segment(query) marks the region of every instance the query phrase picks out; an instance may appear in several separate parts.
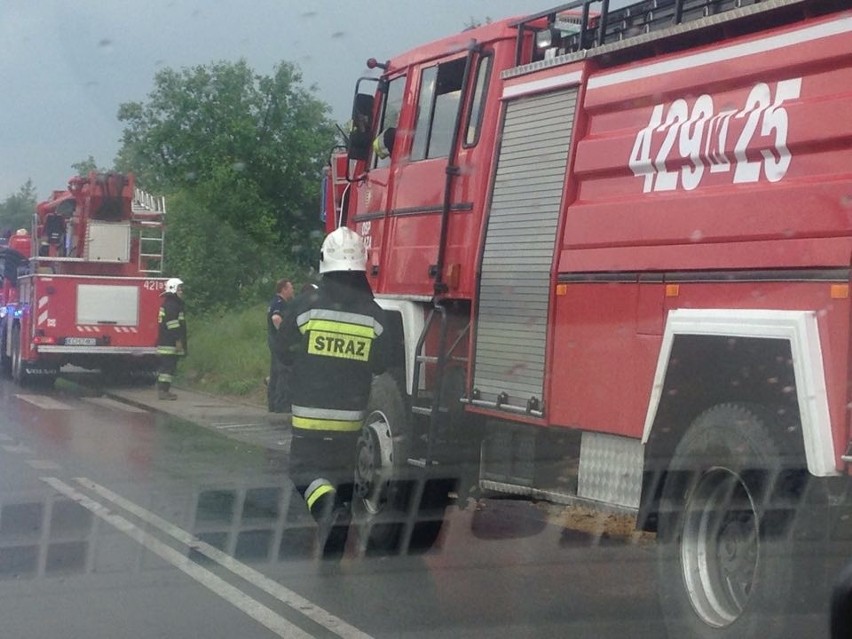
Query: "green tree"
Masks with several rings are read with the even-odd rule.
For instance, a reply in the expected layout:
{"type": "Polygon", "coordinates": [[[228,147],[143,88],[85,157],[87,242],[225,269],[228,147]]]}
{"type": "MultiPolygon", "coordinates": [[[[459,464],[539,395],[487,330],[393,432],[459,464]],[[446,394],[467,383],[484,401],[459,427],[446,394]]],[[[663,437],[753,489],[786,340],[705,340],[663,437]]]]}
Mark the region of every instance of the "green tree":
{"type": "Polygon", "coordinates": [[[299,241],[315,227],[321,172],[337,133],[328,117],[329,107],[302,86],[300,73],[294,65],[282,61],[271,76],[256,75],[243,59],[237,62],[223,62],[176,71],[168,68],[157,73],[148,101],[124,103],[117,117],[126,124],[117,165],[135,171],[148,189],[169,192],[186,188],[205,190],[209,201],[223,203],[209,213],[245,231],[261,244],[271,240],[299,241]],[[243,201],[238,207],[227,204],[243,201]]]}
{"type": "Polygon", "coordinates": [[[0,231],[13,230],[20,228],[30,229],[31,227],[37,201],[37,195],[31,179],[28,179],[20,188],[18,192],[6,198],[0,205],[0,231]]]}
{"type": "Polygon", "coordinates": [[[261,299],[271,298],[276,280],[284,275],[299,281],[306,269],[290,254],[277,247],[259,244],[228,223],[219,221],[212,223],[210,215],[206,212],[204,195],[188,188],[173,194],[167,201],[167,228],[165,249],[167,273],[180,276],[186,283],[186,302],[191,312],[206,311],[219,307],[225,308],[239,304],[249,304],[261,299]]]}
{"type": "Polygon", "coordinates": [[[76,175],[83,176],[87,176],[90,172],[107,173],[109,170],[98,166],[93,156],[89,155],[87,159],[71,164],[71,168],[76,172],[76,175]]]}
{"type": "Polygon", "coordinates": [[[468,21],[464,23],[464,31],[466,31],[477,28],[486,24],[491,24],[493,19],[489,16],[486,16],[484,20],[480,20],[475,18],[471,16],[468,21]]]}
{"type": "Polygon", "coordinates": [[[321,173],[337,134],[328,116],[329,108],[302,85],[301,75],[294,65],[282,61],[270,76],[257,75],[243,59],[180,70],[165,69],[157,73],[147,101],[122,104],[118,116],[124,125],[122,144],[116,163],[120,170],[133,171],[147,190],[168,195],[166,265],[170,274],[178,274],[187,281],[188,298],[203,306],[242,298],[264,287],[263,296],[270,295],[275,278],[292,273],[296,264],[307,265],[316,256],[321,173]]]}

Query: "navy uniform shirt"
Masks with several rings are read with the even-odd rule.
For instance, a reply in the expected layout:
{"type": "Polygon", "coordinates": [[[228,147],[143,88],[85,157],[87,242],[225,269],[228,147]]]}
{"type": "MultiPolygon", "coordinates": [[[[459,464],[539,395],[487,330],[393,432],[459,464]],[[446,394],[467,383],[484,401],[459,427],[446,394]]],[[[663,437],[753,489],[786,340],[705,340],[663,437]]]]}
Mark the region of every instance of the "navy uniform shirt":
{"type": "Polygon", "coordinates": [[[269,303],[267,315],[268,335],[268,345],[271,351],[275,351],[275,346],[277,331],[273,322],[273,318],[276,314],[283,319],[287,312],[288,302],[276,294],[269,303]]]}

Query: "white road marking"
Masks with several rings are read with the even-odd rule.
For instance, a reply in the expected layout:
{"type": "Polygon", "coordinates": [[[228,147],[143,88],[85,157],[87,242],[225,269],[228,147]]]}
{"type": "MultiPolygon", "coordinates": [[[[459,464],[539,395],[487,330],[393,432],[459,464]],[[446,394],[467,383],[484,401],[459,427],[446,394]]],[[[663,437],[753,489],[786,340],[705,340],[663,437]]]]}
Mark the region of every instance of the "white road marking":
{"type": "Polygon", "coordinates": [[[239,424],[225,423],[223,424],[213,424],[216,429],[220,430],[243,429],[261,427],[267,428],[271,425],[263,423],[251,423],[239,424]]]}
{"type": "Polygon", "coordinates": [[[344,639],[372,639],[368,635],[275,581],[174,525],[145,509],[102,486],[86,478],[75,478],[79,484],[134,515],[146,523],[159,529],[184,544],[203,554],[263,591],[344,639]]]}
{"type": "Polygon", "coordinates": [[[271,432],[277,429],[268,425],[260,424],[258,425],[243,425],[225,428],[220,427],[216,429],[225,433],[223,434],[233,434],[260,433],[271,432]]]}
{"type": "Polygon", "coordinates": [[[15,453],[29,454],[33,454],[34,451],[26,446],[20,444],[16,445],[7,445],[1,446],[6,452],[15,453]]]}
{"type": "Polygon", "coordinates": [[[16,394],[15,396],[23,401],[30,403],[40,408],[48,410],[73,410],[73,407],[67,404],[58,401],[50,397],[39,395],[16,394]]]}
{"type": "Polygon", "coordinates": [[[59,470],[62,468],[61,465],[56,462],[49,460],[27,460],[26,463],[33,468],[37,470],[59,470]]]}
{"type": "Polygon", "coordinates": [[[95,404],[99,406],[131,413],[148,413],[148,411],[133,405],[121,402],[108,398],[97,397],[95,398],[83,398],[84,402],[95,404]]]}
{"type": "Polygon", "coordinates": [[[67,484],[55,477],[41,477],[43,481],[60,493],[68,497],[120,531],[124,533],[210,590],[224,599],[280,637],[299,639],[310,639],[311,635],[306,632],[208,570],[191,561],[184,555],[139,528],[123,517],[113,513],[105,506],[77,491],[67,484]]]}

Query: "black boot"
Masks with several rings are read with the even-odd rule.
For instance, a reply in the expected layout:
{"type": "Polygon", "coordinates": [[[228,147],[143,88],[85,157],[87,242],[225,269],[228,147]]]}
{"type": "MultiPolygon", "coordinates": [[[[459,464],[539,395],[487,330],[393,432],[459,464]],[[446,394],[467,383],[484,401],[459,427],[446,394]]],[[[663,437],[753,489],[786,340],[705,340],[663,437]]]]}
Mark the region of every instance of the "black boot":
{"type": "Polygon", "coordinates": [[[177,399],[177,395],[171,392],[170,391],[170,384],[163,382],[158,382],[158,399],[161,400],[172,400],[172,401],[177,399]]]}
{"type": "Polygon", "coordinates": [[[336,492],[332,490],[323,495],[313,503],[309,510],[317,523],[316,544],[317,553],[321,559],[338,560],[342,558],[345,548],[350,518],[349,507],[338,502],[336,492]]]}

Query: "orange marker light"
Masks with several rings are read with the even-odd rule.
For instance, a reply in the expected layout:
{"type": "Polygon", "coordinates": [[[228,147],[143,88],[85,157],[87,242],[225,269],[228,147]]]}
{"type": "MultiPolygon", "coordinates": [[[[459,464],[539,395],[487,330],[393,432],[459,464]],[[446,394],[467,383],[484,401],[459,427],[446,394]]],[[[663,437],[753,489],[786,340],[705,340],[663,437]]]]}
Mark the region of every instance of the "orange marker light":
{"type": "Polygon", "coordinates": [[[849,299],[849,284],[832,284],[830,288],[830,295],[831,299],[849,299]]]}

